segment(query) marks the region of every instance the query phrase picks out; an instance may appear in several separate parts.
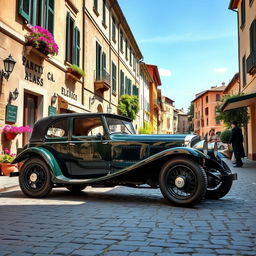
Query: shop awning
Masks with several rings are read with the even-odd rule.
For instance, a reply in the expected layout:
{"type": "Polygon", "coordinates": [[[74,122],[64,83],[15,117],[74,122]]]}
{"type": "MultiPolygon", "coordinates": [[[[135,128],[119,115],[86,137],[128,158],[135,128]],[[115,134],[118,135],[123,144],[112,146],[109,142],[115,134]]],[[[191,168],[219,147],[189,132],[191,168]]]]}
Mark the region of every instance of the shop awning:
{"type": "Polygon", "coordinates": [[[256,104],[256,93],[252,93],[252,94],[243,95],[238,97],[228,99],[224,104],[222,107],[222,111],[244,107],[250,106],[251,105],[256,104]]]}
{"type": "Polygon", "coordinates": [[[79,113],[89,112],[88,108],[75,100],[74,100],[63,95],[59,95],[58,93],[58,100],[59,108],[67,109],[74,112],[79,113]]]}

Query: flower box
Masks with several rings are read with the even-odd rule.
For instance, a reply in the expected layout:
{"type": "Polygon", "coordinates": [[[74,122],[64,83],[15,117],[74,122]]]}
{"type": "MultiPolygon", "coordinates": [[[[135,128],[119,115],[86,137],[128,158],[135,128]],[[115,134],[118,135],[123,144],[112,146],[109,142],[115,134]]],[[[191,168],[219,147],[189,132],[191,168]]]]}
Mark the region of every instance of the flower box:
{"type": "Polygon", "coordinates": [[[38,50],[32,46],[25,46],[25,49],[26,55],[30,55],[31,53],[36,55],[43,59],[45,59],[49,58],[49,57],[38,50]]]}
{"type": "Polygon", "coordinates": [[[11,176],[9,175],[13,172],[18,172],[18,168],[17,164],[5,163],[0,163],[1,171],[3,176],[11,176]]]}

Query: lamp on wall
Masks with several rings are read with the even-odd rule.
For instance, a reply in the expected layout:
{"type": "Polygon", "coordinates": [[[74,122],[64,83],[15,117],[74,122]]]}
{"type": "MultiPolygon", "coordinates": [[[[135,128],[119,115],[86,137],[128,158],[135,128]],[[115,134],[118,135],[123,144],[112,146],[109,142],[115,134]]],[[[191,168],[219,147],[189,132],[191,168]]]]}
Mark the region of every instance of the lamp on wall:
{"type": "Polygon", "coordinates": [[[51,98],[51,105],[54,105],[56,103],[58,95],[57,95],[55,92],[51,98]]]}
{"type": "Polygon", "coordinates": [[[16,63],[16,62],[12,57],[10,54],[9,57],[3,60],[4,64],[4,70],[1,70],[0,72],[0,76],[1,78],[5,78],[7,81],[9,77],[13,70],[16,63]]]}
{"type": "Polygon", "coordinates": [[[16,100],[19,94],[19,92],[17,88],[14,90],[14,91],[9,93],[9,102],[11,103],[12,100],[16,100]]]}

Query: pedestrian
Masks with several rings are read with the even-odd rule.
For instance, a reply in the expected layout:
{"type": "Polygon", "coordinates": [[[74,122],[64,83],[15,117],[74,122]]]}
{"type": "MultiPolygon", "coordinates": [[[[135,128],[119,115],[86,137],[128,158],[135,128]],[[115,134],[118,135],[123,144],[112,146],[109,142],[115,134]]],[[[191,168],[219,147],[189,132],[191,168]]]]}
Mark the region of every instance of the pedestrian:
{"type": "Polygon", "coordinates": [[[211,128],[213,129],[210,129],[209,133],[209,137],[208,142],[217,142],[217,135],[215,133],[215,129],[211,128]]]}
{"type": "Polygon", "coordinates": [[[234,154],[236,160],[234,168],[235,167],[242,167],[243,165],[241,158],[245,157],[245,154],[243,144],[243,139],[242,130],[238,127],[238,123],[237,121],[233,121],[231,125],[232,127],[231,135],[230,138],[229,143],[233,145],[232,146],[234,154]]]}

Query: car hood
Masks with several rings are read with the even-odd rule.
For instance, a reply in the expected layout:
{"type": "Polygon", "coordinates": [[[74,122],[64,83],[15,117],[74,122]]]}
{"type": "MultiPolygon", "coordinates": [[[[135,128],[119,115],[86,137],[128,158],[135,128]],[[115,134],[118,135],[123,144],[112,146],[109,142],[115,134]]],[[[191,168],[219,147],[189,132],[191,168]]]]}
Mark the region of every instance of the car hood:
{"type": "Polygon", "coordinates": [[[179,134],[169,135],[163,134],[151,135],[145,134],[147,135],[139,135],[133,134],[135,135],[119,134],[112,134],[111,137],[112,140],[121,141],[126,141],[151,142],[178,142],[183,143],[188,135],[189,134],[179,134]]]}

